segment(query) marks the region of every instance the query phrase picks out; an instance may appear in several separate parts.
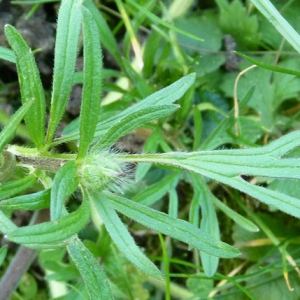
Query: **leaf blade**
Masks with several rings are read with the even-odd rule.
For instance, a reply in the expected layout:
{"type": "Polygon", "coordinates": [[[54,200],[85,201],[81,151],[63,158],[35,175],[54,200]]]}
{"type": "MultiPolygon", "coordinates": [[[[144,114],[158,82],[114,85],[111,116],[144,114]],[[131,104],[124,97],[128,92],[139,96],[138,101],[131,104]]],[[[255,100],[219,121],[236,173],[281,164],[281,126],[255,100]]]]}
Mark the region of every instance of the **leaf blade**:
{"type": "Polygon", "coordinates": [[[38,248],[42,248],[44,244],[48,245],[55,244],[66,244],[66,240],[84,227],[88,221],[90,217],[90,209],[88,200],[84,200],[79,209],[67,215],[62,217],[58,220],[46,222],[39,224],[26,226],[19,228],[8,235],[8,239],[17,243],[23,244],[28,247],[34,245],[38,248]]]}
{"type": "Polygon", "coordinates": [[[90,252],[78,238],[74,242],[67,245],[68,252],[78,269],[85,283],[90,299],[95,300],[97,299],[102,300],[108,300],[113,299],[110,289],[109,283],[105,274],[99,264],[90,252]]]}
{"type": "Polygon", "coordinates": [[[102,54],[100,44],[100,38],[98,29],[89,11],[84,7],[82,7],[83,21],[84,54],[84,77],[81,108],[80,119],[80,133],[78,157],[79,159],[84,157],[88,150],[93,140],[100,108],[101,85],[102,77],[102,54]]]}
{"type": "Polygon", "coordinates": [[[153,277],[158,279],[162,279],[161,272],[157,268],[141,251],[118,216],[114,209],[110,207],[108,199],[95,194],[91,196],[94,200],[94,204],[104,223],[104,224],[112,239],[121,252],[125,255],[128,260],[132,262],[135,266],[145,273],[153,277]]]}
{"type": "Polygon", "coordinates": [[[44,91],[37,66],[33,55],[29,47],[19,32],[11,25],[5,25],[5,35],[15,54],[21,93],[21,99],[23,104],[32,99],[36,99],[25,117],[25,121],[31,138],[37,147],[40,148],[44,146],[45,130],[44,131],[45,121],[46,107],[44,91]]]}
{"type": "Polygon", "coordinates": [[[17,110],[14,115],[10,118],[9,122],[0,133],[0,152],[2,152],[5,147],[10,141],[13,138],[19,124],[22,120],[25,115],[28,111],[34,100],[31,100],[22,105],[22,107],[17,110]]]}
{"type": "Polygon", "coordinates": [[[73,82],[73,80],[75,69],[75,63],[77,55],[78,42],[81,25],[81,11],[80,7],[82,4],[82,0],[77,0],[73,1],[69,0],[64,0],[61,4],[58,16],[57,27],[57,32],[55,48],[54,75],[53,73],[53,87],[51,99],[51,105],[50,116],[46,138],[48,144],[50,144],[55,133],[58,124],[64,113],[73,82]]]}
{"type": "Polygon", "coordinates": [[[76,190],[78,186],[77,171],[77,167],[75,161],[69,161],[62,166],[57,173],[54,178],[53,185],[51,190],[50,213],[50,218],[52,222],[58,219],[63,215],[64,207],[64,203],[67,198],[76,190]]]}
{"type": "Polygon", "coordinates": [[[7,208],[15,210],[38,210],[48,208],[50,204],[50,193],[51,191],[52,190],[48,189],[43,191],[32,194],[11,198],[6,200],[2,200],[0,203],[0,207],[7,208]]]}
{"type": "Polygon", "coordinates": [[[111,206],[125,215],[144,225],[189,244],[203,251],[219,257],[229,258],[230,257],[235,257],[239,255],[239,251],[236,249],[222,242],[216,240],[211,237],[202,230],[185,221],[173,218],[165,214],[134,202],[120,196],[118,196],[108,192],[102,192],[110,201],[111,206]]]}
{"type": "Polygon", "coordinates": [[[32,186],[36,181],[36,177],[32,174],[20,179],[16,180],[5,183],[1,185],[0,186],[0,200],[7,198],[8,198],[21,192],[32,186]]]}
{"type": "Polygon", "coordinates": [[[93,146],[93,152],[101,149],[105,149],[109,147],[121,137],[135,129],[144,125],[149,122],[153,120],[158,119],[172,113],[173,112],[178,109],[178,105],[164,105],[160,106],[154,106],[141,109],[128,114],[121,118],[112,126],[98,143],[93,146]]]}

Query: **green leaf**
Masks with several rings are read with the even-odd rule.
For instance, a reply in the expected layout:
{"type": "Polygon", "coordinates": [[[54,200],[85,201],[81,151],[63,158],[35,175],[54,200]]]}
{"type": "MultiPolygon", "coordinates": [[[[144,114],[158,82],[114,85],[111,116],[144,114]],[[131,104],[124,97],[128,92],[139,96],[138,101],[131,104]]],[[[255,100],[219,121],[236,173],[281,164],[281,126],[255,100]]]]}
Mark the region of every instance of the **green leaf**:
{"type": "Polygon", "coordinates": [[[8,182],[4,184],[0,185],[0,200],[7,198],[8,198],[21,192],[24,191],[33,185],[36,181],[36,177],[33,175],[29,175],[24,178],[8,182]]]}
{"type": "MultiPolygon", "coordinates": [[[[163,139],[162,134],[162,133],[159,127],[156,127],[156,128],[153,132],[147,139],[144,145],[143,152],[144,153],[156,153],[159,145],[159,142],[163,139]]],[[[140,163],[137,167],[135,174],[135,180],[138,181],[142,180],[147,173],[151,167],[152,164],[148,163],[140,163]]]]}
{"type": "Polygon", "coordinates": [[[13,138],[19,124],[20,123],[30,107],[33,104],[34,100],[31,100],[22,105],[22,107],[18,109],[12,117],[11,117],[9,122],[0,133],[0,152],[2,152],[5,147],[11,140],[13,138]]]}
{"type": "Polygon", "coordinates": [[[93,146],[93,152],[101,149],[105,149],[109,147],[121,137],[135,129],[144,125],[150,121],[163,117],[173,112],[178,109],[179,105],[156,105],[158,106],[153,106],[129,113],[122,118],[119,119],[107,132],[103,137],[97,144],[93,146]]]}
{"type": "Polygon", "coordinates": [[[56,41],[55,50],[54,70],[53,81],[53,88],[52,92],[50,116],[47,135],[47,142],[50,143],[55,133],[56,128],[62,117],[71,91],[75,69],[75,65],[77,53],[79,36],[81,25],[81,16],[82,18],[81,10],[82,0],[64,0],[61,4],[58,16],[56,41]]]}
{"type": "Polygon", "coordinates": [[[121,66],[122,66],[122,62],[121,55],[117,42],[114,35],[111,30],[106,21],[103,17],[99,10],[91,0],[85,0],[84,2],[84,6],[88,8],[88,9],[91,13],[98,27],[99,33],[100,31],[101,41],[105,48],[109,50],[109,51],[114,57],[119,64],[121,66]]]}
{"type": "Polygon", "coordinates": [[[277,67],[279,66],[270,65],[252,58],[239,52],[235,51],[235,53],[256,65],[261,67],[265,69],[281,73],[293,75],[300,77],[300,72],[298,71],[285,68],[277,67]]]}
{"type": "Polygon", "coordinates": [[[4,246],[0,248],[0,268],[1,266],[2,265],[7,253],[7,245],[4,245],[4,246]]]}
{"type": "Polygon", "coordinates": [[[18,227],[0,210],[0,232],[1,232],[6,235],[7,234],[17,229],[18,227]]]}
{"type": "Polygon", "coordinates": [[[168,213],[171,217],[176,218],[177,218],[178,214],[178,209],[179,203],[178,198],[178,194],[176,190],[176,186],[172,186],[168,193],[169,195],[169,202],[168,213]]]}
{"type": "MultiPolygon", "coordinates": [[[[201,145],[201,150],[208,150],[216,148],[222,145],[222,144],[236,142],[232,139],[233,138],[229,136],[228,131],[232,131],[234,127],[235,119],[234,114],[235,112],[234,107],[229,113],[227,117],[222,120],[211,134],[205,140],[201,145]]],[[[239,106],[239,110],[242,111],[245,109],[246,105],[249,101],[252,96],[255,89],[255,87],[253,87],[249,89],[244,98],[240,101],[239,106]]]]}
{"type": "MultiPolygon", "coordinates": [[[[119,127],[118,124],[122,118],[122,120],[130,114],[132,116],[133,113],[137,113],[141,110],[149,108],[153,106],[165,106],[170,105],[181,97],[194,82],[196,77],[194,72],[180,79],[174,83],[163,89],[151,95],[145,99],[140,101],[136,104],[131,106],[123,111],[117,115],[106,118],[101,120],[97,125],[96,129],[95,138],[98,138],[106,134],[107,135],[108,130],[113,126],[119,127]]],[[[76,130],[72,125],[72,129],[67,133],[71,135],[57,140],[53,145],[59,144],[65,142],[79,139],[79,129],[76,130]]],[[[128,128],[128,124],[126,127],[128,128]]],[[[100,148],[100,142],[99,145],[100,148]]]]}
{"type": "Polygon", "coordinates": [[[154,74],[153,70],[154,66],[154,62],[156,54],[156,51],[153,51],[153,49],[158,49],[160,42],[162,38],[160,34],[154,31],[155,32],[151,32],[151,33],[148,37],[145,44],[143,54],[143,60],[144,64],[142,72],[143,72],[144,78],[148,79],[150,77],[154,74]]]}
{"type": "Polygon", "coordinates": [[[5,35],[15,54],[21,94],[22,103],[35,99],[33,104],[25,117],[25,121],[31,138],[37,147],[40,148],[44,145],[45,129],[44,131],[46,110],[45,97],[42,84],[37,66],[31,50],[19,32],[11,25],[5,25],[5,35]]]}
{"type": "Polygon", "coordinates": [[[17,243],[22,244],[28,247],[39,249],[49,245],[62,244],[67,244],[66,238],[67,239],[81,230],[85,226],[88,221],[90,217],[90,208],[89,201],[85,197],[82,204],[78,210],[60,218],[60,219],[39,224],[30,226],[25,226],[18,229],[8,235],[8,239],[17,243]]]}
{"type": "Polygon", "coordinates": [[[80,272],[91,300],[108,300],[113,299],[110,289],[110,285],[104,272],[100,266],[98,262],[83,244],[80,240],[76,239],[75,241],[67,246],[68,251],[70,256],[74,262],[80,272]]]}
{"type": "Polygon", "coordinates": [[[225,54],[219,52],[222,46],[224,33],[221,30],[219,22],[208,16],[202,17],[202,18],[197,15],[188,15],[181,18],[176,18],[174,21],[176,27],[202,38],[206,42],[202,42],[180,34],[175,34],[179,45],[184,45],[184,53],[193,57],[202,55],[194,61],[198,63],[193,63],[193,68],[196,73],[198,78],[203,77],[205,74],[210,73],[220,68],[223,63],[225,62],[226,58],[225,54]]]}
{"type": "MultiPolygon", "coordinates": [[[[212,198],[213,197],[209,189],[203,180],[200,176],[194,173],[195,174],[191,174],[194,189],[198,191],[199,196],[200,196],[198,200],[200,205],[201,211],[201,223],[200,228],[213,237],[217,240],[220,240],[220,233],[218,221],[216,213],[213,205],[212,198]]],[[[200,255],[202,263],[206,276],[211,277],[216,273],[219,263],[219,258],[203,252],[200,252],[200,255]]]]}
{"type": "Polygon", "coordinates": [[[224,213],[230,218],[237,224],[246,230],[252,232],[257,232],[260,230],[259,229],[253,222],[246,218],[242,216],[227,206],[225,204],[215,197],[212,198],[214,204],[224,213]]]}
{"type": "Polygon", "coordinates": [[[0,183],[2,183],[9,179],[10,176],[13,175],[16,165],[16,156],[11,153],[7,151],[2,151],[4,152],[0,153],[0,183]]]}
{"type": "Polygon", "coordinates": [[[84,7],[82,7],[83,19],[83,28],[84,50],[84,77],[81,108],[80,119],[80,134],[78,158],[83,158],[87,152],[93,140],[100,108],[101,87],[102,77],[102,56],[100,44],[100,38],[97,25],[89,11],[84,7]]]}
{"type": "Polygon", "coordinates": [[[243,149],[225,150],[203,151],[187,153],[172,153],[140,155],[132,155],[131,158],[121,155],[118,157],[143,162],[155,162],[177,166],[191,171],[198,172],[202,171],[203,175],[215,173],[230,177],[234,177],[242,175],[253,176],[260,176],[276,178],[281,178],[300,179],[299,166],[300,168],[300,159],[294,158],[282,158],[283,155],[300,145],[300,131],[295,131],[282,137],[266,146],[262,147],[243,149]]]}
{"type": "Polygon", "coordinates": [[[67,198],[76,190],[78,186],[77,171],[77,167],[75,161],[69,161],[62,166],[57,173],[55,177],[53,182],[53,186],[51,191],[50,218],[52,222],[58,219],[62,216],[64,209],[64,205],[67,198]]]}
{"type": "Polygon", "coordinates": [[[122,116],[126,115],[130,112],[137,111],[146,108],[150,106],[165,105],[169,105],[182,97],[185,93],[192,85],[196,78],[196,73],[192,73],[185,76],[175,82],[167,87],[160,90],[154,93],[143,100],[140,101],[136,104],[123,111],[122,116]]]}
{"type": "Polygon", "coordinates": [[[247,11],[242,2],[236,0],[231,2],[227,0],[216,0],[217,4],[220,10],[219,18],[219,22],[224,33],[227,33],[233,36],[236,41],[238,45],[246,49],[256,49],[260,43],[259,23],[256,15],[250,15],[247,11]]]}
{"type": "Polygon", "coordinates": [[[12,63],[16,63],[16,60],[15,55],[13,51],[4,47],[0,46],[0,59],[2,59],[12,62],[12,63]]]}
{"type": "Polygon", "coordinates": [[[157,23],[171,30],[173,30],[181,34],[191,38],[199,41],[203,41],[204,40],[186,31],[180,29],[166,21],[158,17],[142,6],[140,5],[136,2],[132,0],[128,0],[128,2],[138,9],[138,11],[142,11],[154,24],[158,24],[157,23]]]}
{"type": "Polygon", "coordinates": [[[146,206],[150,206],[152,205],[163,197],[172,187],[177,185],[180,175],[178,172],[173,172],[169,175],[168,175],[164,178],[158,182],[151,185],[145,189],[144,189],[132,198],[132,200],[146,206]]]}
{"type": "Polygon", "coordinates": [[[48,208],[50,204],[50,195],[51,189],[46,189],[48,190],[38,192],[33,194],[25,195],[8,199],[9,200],[2,200],[0,203],[0,208],[6,208],[14,210],[38,210],[46,208],[48,208]]]}
{"type": "Polygon", "coordinates": [[[12,4],[22,4],[20,5],[29,4],[40,4],[53,2],[57,2],[60,0],[24,0],[20,1],[11,1],[12,4]]]}
{"type": "Polygon", "coordinates": [[[124,255],[130,261],[138,268],[145,273],[153,277],[158,279],[162,279],[161,272],[157,268],[142,252],[136,244],[134,240],[120,219],[115,210],[110,207],[109,200],[105,197],[101,197],[101,194],[90,193],[91,197],[98,212],[100,216],[103,221],[106,228],[115,244],[124,255]]]}
{"type": "Polygon", "coordinates": [[[240,253],[237,249],[215,239],[202,230],[183,220],[173,218],[161,212],[152,209],[129,200],[123,197],[107,192],[103,192],[103,197],[107,197],[110,201],[110,206],[130,218],[148,227],[175,238],[212,255],[225,258],[237,257],[240,253]]]}
{"type": "Polygon", "coordinates": [[[264,147],[250,149],[224,150],[206,151],[190,153],[172,153],[140,155],[119,155],[119,159],[124,159],[125,161],[148,162],[171,165],[198,173],[223,183],[229,185],[258,199],[264,203],[271,205],[293,216],[300,217],[300,203],[298,199],[251,184],[243,180],[241,175],[296,179],[300,179],[299,169],[300,167],[300,159],[294,158],[281,158],[288,152],[300,145],[300,131],[296,131],[286,135],[264,147]]]}
{"type": "Polygon", "coordinates": [[[142,98],[145,98],[153,93],[153,88],[151,88],[145,79],[137,72],[126,58],[122,58],[123,66],[124,70],[130,79],[132,83],[136,88],[139,94],[142,98]]]}

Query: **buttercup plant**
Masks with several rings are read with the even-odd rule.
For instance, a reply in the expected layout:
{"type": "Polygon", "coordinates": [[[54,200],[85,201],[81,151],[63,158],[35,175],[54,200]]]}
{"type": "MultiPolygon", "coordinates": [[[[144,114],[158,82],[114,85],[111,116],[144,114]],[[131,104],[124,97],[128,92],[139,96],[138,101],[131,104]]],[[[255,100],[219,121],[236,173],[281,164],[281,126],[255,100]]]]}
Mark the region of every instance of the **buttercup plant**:
{"type": "MultiPolygon", "coordinates": [[[[91,0],[62,0],[58,16],[54,70],[49,122],[45,132],[46,101],[39,73],[32,52],[19,32],[11,25],[5,25],[5,33],[12,50],[1,48],[1,58],[16,63],[21,91],[22,106],[11,118],[9,123],[0,134],[0,147],[1,155],[0,178],[2,183],[0,187],[0,229],[7,239],[28,248],[39,250],[66,248],[82,277],[90,299],[112,299],[113,295],[106,275],[101,266],[77,235],[91,219],[91,210],[98,213],[113,241],[126,258],[142,271],[155,278],[162,279],[161,271],[151,262],[135,243],[118,214],[122,214],[145,226],[184,242],[200,250],[203,267],[207,276],[213,276],[217,269],[219,258],[232,258],[240,255],[239,250],[219,240],[219,236],[213,232],[217,221],[213,206],[213,202],[240,225],[251,231],[258,230],[254,224],[223,205],[213,198],[202,175],[242,191],[265,203],[296,217],[300,217],[299,199],[244,181],[243,176],[257,176],[277,178],[300,179],[300,159],[283,158],[287,153],[300,145],[300,132],[295,131],[264,147],[251,149],[198,151],[188,153],[182,152],[131,154],[113,151],[112,147],[122,136],[150,122],[167,116],[181,108],[175,102],[185,94],[195,81],[195,74],[191,73],[167,87],[147,97],[118,114],[103,118],[100,105],[102,69],[101,38],[101,24],[95,20],[95,8],[91,0]],[[123,186],[127,179],[130,163],[141,163],[136,177],[142,177],[150,163],[168,167],[172,172],[167,176],[168,184],[174,185],[185,170],[190,171],[190,180],[196,192],[190,211],[191,223],[147,207],[157,201],[149,195],[143,199],[142,193],[134,199],[128,199],[122,193],[123,186]],[[79,120],[72,123],[65,129],[61,137],[55,138],[55,132],[64,112],[74,80],[78,41],[82,30],[84,63],[82,102],[79,120]],[[50,220],[18,227],[11,221],[9,212],[18,209],[39,211],[46,208],[50,211],[50,220]],[[9,144],[23,118],[34,146],[30,148],[9,144]],[[83,201],[77,210],[68,213],[65,202],[77,190],[81,190],[83,201]],[[53,150],[57,145],[74,140],[78,145],[78,154],[60,154],[53,150]],[[27,170],[25,178],[14,180],[8,179],[17,167],[27,170]],[[43,185],[43,189],[35,193],[17,196],[38,182],[43,185]],[[199,228],[197,214],[205,201],[207,211],[199,228]]],[[[222,127],[229,120],[225,119],[218,128],[222,127]]]]}

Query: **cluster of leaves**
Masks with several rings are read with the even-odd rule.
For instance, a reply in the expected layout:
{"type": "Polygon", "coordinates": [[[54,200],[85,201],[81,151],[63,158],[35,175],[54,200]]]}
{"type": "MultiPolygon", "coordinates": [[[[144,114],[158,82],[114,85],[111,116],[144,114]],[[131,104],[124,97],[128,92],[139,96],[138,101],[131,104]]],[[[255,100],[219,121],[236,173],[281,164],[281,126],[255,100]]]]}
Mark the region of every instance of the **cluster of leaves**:
{"type": "MultiPolygon", "coordinates": [[[[290,45],[281,45],[281,36],[255,11],[250,15],[240,1],[217,0],[218,15],[207,9],[201,16],[184,14],[175,16],[177,0],[167,7],[161,2],[161,8],[167,21],[156,17],[156,1],[150,0],[145,3],[128,0],[126,4],[119,0],[115,1],[126,27],[124,42],[124,54],[120,52],[116,39],[96,5],[90,0],[62,0],[58,15],[52,90],[48,124],[45,132],[46,104],[44,91],[32,51],[18,31],[11,25],[5,26],[5,33],[12,50],[0,47],[0,57],[16,64],[19,78],[22,106],[12,117],[0,134],[1,167],[0,206],[0,231],[11,241],[32,249],[42,250],[39,259],[40,266],[44,268],[50,291],[53,280],[60,281],[66,294],[59,299],[88,296],[92,299],[131,298],[147,298],[149,291],[142,287],[143,282],[150,281],[153,286],[160,286],[156,280],[140,275],[140,271],[156,279],[166,277],[165,292],[167,297],[208,297],[220,293],[224,298],[233,296],[253,298],[261,294],[262,286],[272,276],[271,284],[285,283],[279,276],[278,268],[287,273],[293,269],[285,264],[287,259],[295,268],[297,262],[291,256],[297,255],[295,248],[286,245],[296,243],[293,232],[288,236],[264,214],[255,214],[244,203],[238,190],[266,204],[266,211],[279,210],[299,218],[300,214],[297,183],[300,164],[297,148],[300,144],[300,131],[292,132],[263,147],[258,147],[263,139],[273,139],[299,127],[298,114],[286,108],[297,104],[299,84],[297,69],[297,59],[282,55],[280,63],[273,67],[274,56],[268,54],[259,59],[245,58],[262,67],[249,71],[240,79],[238,87],[238,104],[231,110],[226,97],[234,97],[233,88],[237,73],[227,73],[220,67],[226,62],[226,55],[221,51],[223,34],[231,34],[241,51],[280,48],[282,52],[291,51],[290,45]],[[173,262],[180,269],[196,268],[197,273],[186,282],[189,290],[181,288],[170,282],[170,270],[172,246],[161,238],[163,273],[146,256],[137,245],[123,222],[127,218],[187,244],[194,250],[194,256],[198,261],[199,249],[202,267],[181,261],[173,262]],[[234,241],[241,245],[243,257],[255,262],[244,275],[233,280],[217,272],[220,258],[233,258],[241,255],[239,250],[221,241],[221,234],[226,235],[225,225],[219,226],[217,210],[223,212],[234,225],[234,241]],[[63,114],[74,83],[83,83],[81,111],[79,118],[68,124],[60,137],[54,137],[63,114]],[[142,128],[148,134],[142,155],[115,152],[112,147],[122,136],[142,128]],[[10,220],[14,210],[35,210],[33,221],[41,209],[49,209],[50,220],[37,224],[18,227],[10,220]],[[238,204],[250,217],[250,221],[214,196],[212,180],[222,183],[230,201],[238,204]],[[31,147],[9,145],[23,117],[31,140],[31,147]],[[121,72],[103,69],[100,42],[109,50],[120,67],[121,72]],[[266,238],[277,248],[265,247],[262,258],[247,249],[247,242],[266,238]],[[84,72],[74,72],[81,31],[83,39],[84,72]],[[142,52],[135,33],[141,25],[152,26],[142,52]],[[78,145],[75,154],[60,154],[53,150],[65,143],[78,145]],[[182,220],[179,208],[184,197],[188,199],[188,221],[182,220]],[[159,212],[160,200],[168,194],[168,213],[159,212]],[[206,278],[225,279],[229,282],[213,291],[213,281],[206,278]],[[82,201],[79,207],[68,198],[79,189],[82,201]],[[136,185],[130,178],[130,163],[139,163],[135,173],[136,185]],[[130,48],[132,44],[138,67],[134,68],[130,61],[130,48]],[[112,99],[112,92],[100,101],[102,90],[118,92],[117,99],[112,99]],[[116,84],[102,83],[102,79],[111,76],[119,78],[116,84]],[[227,144],[232,148],[251,147],[247,149],[213,150],[227,144]],[[180,183],[191,188],[180,197],[180,183]],[[28,173],[19,176],[18,169],[26,168],[28,173]],[[269,267],[259,271],[260,264],[267,262],[269,267]],[[73,290],[66,291],[66,282],[70,282],[73,290]],[[94,226],[84,229],[91,219],[94,226]],[[283,264],[278,257],[278,252],[283,256],[283,264]],[[122,84],[125,77],[129,87],[122,84]],[[285,236],[284,243],[277,236],[285,236]],[[65,261],[66,252],[70,259],[65,261]],[[11,181],[5,182],[13,174],[11,181]],[[122,220],[118,213],[126,217],[122,220]]],[[[296,19],[294,3],[284,9],[292,24],[296,19]]],[[[20,290],[28,299],[36,297],[37,289],[27,289],[20,285],[20,290]]],[[[0,262],[4,261],[7,252],[4,246],[0,251],[0,262]]],[[[243,69],[249,66],[249,62],[243,62],[238,65],[243,69]]],[[[289,283],[293,286],[297,279],[291,275],[289,283]]],[[[267,9],[272,6],[266,1],[261,1],[267,9]]],[[[230,270],[221,265],[225,274],[230,270]]],[[[28,1],[34,3],[41,3],[46,1],[28,1]]]]}

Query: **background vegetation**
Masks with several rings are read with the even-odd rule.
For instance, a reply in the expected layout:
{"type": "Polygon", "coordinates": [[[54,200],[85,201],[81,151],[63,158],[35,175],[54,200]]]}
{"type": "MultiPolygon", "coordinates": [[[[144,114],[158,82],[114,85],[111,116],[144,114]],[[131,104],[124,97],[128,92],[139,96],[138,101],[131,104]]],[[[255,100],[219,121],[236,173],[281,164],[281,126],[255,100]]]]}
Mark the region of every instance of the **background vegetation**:
{"type": "MultiPolygon", "coordinates": [[[[299,54],[276,30],[272,24],[248,1],[235,0],[195,1],[116,0],[112,1],[94,1],[95,9],[91,11],[100,29],[104,65],[101,109],[103,121],[190,73],[196,72],[196,81],[178,102],[181,108],[169,116],[150,123],[121,138],[114,146],[115,151],[125,151],[131,153],[160,153],[174,151],[188,152],[199,150],[253,148],[265,145],[292,131],[299,129],[299,104],[300,82],[299,75],[275,72],[259,67],[250,68],[253,64],[232,52],[238,51],[264,64],[296,71],[300,69],[299,54]],[[108,27],[100,20],[99,11],[107,22],[108,27]]],[[[299,220],[230,187],[209,179],[202,180],[186,172],[173,172],[172,168],[141,163],[138,167],[133,163],[128,171],[132,178],[126,184],[125,196],[138,202],[184,220],[188,220],[223,241],[240,249],[241,256],[230,259],[210,260],[194,248],[149,229],[122,216],[136,242],[165,275],[164,282],[147,276],[130,263],[115,245],[99,219],[95,218],[79,234],[85,245],[104,267],[116,299],[300,299],[300,271],[297,267],[300,258],[298,230],[299,220]]],[[[50,103],[55,25],[59,1],[30,1],[38,4],[23,5],[25,1],[2,1],[0,19],[17,27],[31,48],[37,50],[35,55],[46,91],[46,102],[50,103]]],[[[67,249],[41,251],[21,281],[11,299],[84,299],[85,293],[80,275],[74,264],[66,255],[67,249]]],[[[20,95],[15,66],[1,60],[0,123],[5,127],[10,116],[20,105],[20,95]]],[[[73,91],[59,130],[66,136],[74,132],[80,108],[83,42],[81,38],[73,91]]],[[[299,199],[299,184],[297,180],[286,180],[244,175],[244,180],[299,199]]],[[[272,1],[284,18],[299,32],[299,1],[272,1]]],[[[16,252],[16,246],[3,238],[1,244],[9,246],[1,248],[0,256],[2,264],[1,275],[7,269],[16,252]]],[[[20,125],[13,143],[30,146],[29,135],[24,125],[20,125]]],[[[15,211],[11,218],[19,225],[26,225],[31,215],[27,212],[15,211]]],[[[74,153],[77,145],[67,139],[56,148],[59,152],[74,153]]],[[[80,206],[81,194],[73,193],[67,207],[71,211],[80,206]]],[[[297,147],[285,157],[298,159],[299,151],[297,147]]],[[[22,178],[22,171],[17,169],[12,179],[22,178]]],[[[40,187],[35,184],[27,193],[38,191],[40,187]]],[[[2,46],[8,46],[2,36],[2,46]]]]}

